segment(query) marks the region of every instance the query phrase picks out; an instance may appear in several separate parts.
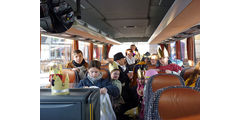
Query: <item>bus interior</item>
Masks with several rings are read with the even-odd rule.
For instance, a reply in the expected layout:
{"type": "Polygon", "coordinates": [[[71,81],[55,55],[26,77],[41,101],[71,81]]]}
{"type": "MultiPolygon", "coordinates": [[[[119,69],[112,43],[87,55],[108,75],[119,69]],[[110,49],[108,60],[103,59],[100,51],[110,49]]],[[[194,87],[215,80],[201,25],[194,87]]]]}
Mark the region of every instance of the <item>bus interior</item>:
{"type": "MultiPolygon", "coordinates": [[[[80,81],[75,72],[71,69],[64,67],[69,61],[74,60],[73,51],[80,50],[85,61],[89,63],[93,60],[98,60],[101,64],[102,79],[111,79],[111,74],[109,65],[113,63],[115,54],[121,51],[125,56],[125,52],[131,45],[135,45],[139,53],[139,59],[134,66],[140,65],[143,57],[144,59],[147,55],[149,59],[155,54],[161,56],[159,50],[165,51],[171,64],[176,64],[180,66],[181,70],[178,74],[163,72],[158,72],[158,74],[151,76],[148,81],[144,86],[146,88],[144,94],[137,98],[141,98],[140,103],[133,108],[125,112],[126,118],[121,118],[127,120],[173,120],[200,120],[200,72],[194,87],[189,86],[184,83],[194,74],[197,65],[199,64],[199,72],[200,70],[200,0],[40,0],[40,94],[40,117],[41,120],[52,120],[56,119],[61,120],[100,120],[100,108],[101,110],[99,89],[89,90],[85,88],[75,88],[76,81],[80,81]],[[70,91],[70,96],[51,96],[50,70],[50,66],[55,63],[63,65],[62,76],[63,82],[68,76],[70,83],[69,85],[70,91]],[[92,95],[94,99],[90,102],[81,98],[91,99],[92,95]],[[79,103],[75,101],[85,101],[79,103]]],[[[158,69],[156,66],[146,64],[147,68],[143,70],[158,69]]],[[[135,74],[137,80],[140,79],[136,72],[133,72],[133,78],[135,74]]],[[[135,84],[136,86],[135,93],[139,86],[135,84]]],[[[115,117],[120,120],[117,113],[115,117]]],[[[144,78],[145,72],[142,72],[144,78]]]]}

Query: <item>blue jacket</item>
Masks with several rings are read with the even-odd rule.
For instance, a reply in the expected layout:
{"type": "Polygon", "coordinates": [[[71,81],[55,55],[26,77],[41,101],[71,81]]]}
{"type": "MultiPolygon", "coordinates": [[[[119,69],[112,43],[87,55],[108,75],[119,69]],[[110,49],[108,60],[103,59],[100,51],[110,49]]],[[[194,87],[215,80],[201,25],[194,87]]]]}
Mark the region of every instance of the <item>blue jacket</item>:
{"type": "Polygon", "coordinates": [[[107,89],[107,93],[112,96],[114,97],[119,96],[120,93],[118,88],[111,83],[112,82],[107,79],[100,78],[102,79],[99,80],[94,81],[94,83],[92,83],[87,77],[85,78],[79,82],[78,87],[79,88],[83,87],[84,86],[89,86],[87,87],[92,86],[99,86],[97,87],[101,88],[105,87],[107,89]]]}

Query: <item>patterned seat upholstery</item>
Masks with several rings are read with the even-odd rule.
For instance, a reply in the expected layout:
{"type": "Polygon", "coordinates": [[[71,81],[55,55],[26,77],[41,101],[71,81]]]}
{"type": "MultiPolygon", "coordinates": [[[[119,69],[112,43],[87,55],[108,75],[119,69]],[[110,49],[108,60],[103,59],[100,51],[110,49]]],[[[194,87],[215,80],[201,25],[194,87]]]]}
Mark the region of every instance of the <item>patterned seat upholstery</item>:
{"type": "Polygon", "coordinates": [[[180,85],[184,86],[184,82],[182,78],[180,76],[172,74],[170,74],[160,73],[162,74],[158,74],[151,77],[148,81],[146,85],[146,90],[144,96],[144,101],[145,105],[144,110],[145,120],[147,116],[148,107],[150,98],[153,96],[154,92],[158,90],[159,89],[171,86],[175,86],[177,85],[182,86],[180,85]]]}
{"type": "Polygon", "coordinates": [[[200,88],[200,78],[199,76],[196,82],[195,87],[200,88]]]}
{"type": "Polygon", "coordinates": [[[169,87],[163,88],[156,91],[151,99],[150,99],[148,111],[146,120],[168,120],[172,119],[177,120],[200,120],[200,93],[198,88],[193,88],[186,86],[171,86],[169,87]]]}

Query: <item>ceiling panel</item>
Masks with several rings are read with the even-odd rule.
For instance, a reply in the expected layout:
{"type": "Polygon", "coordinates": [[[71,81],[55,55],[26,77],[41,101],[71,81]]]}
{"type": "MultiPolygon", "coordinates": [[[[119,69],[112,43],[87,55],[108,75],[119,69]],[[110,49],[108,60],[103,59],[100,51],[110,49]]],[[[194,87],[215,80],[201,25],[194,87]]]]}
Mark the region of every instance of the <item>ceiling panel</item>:
{"type": "Polygon", "coordinates": [[[103,14],[106,19],[123,18],[146,18],[148,15],[149,0],[86,0],[90,2],[90,4],[94,5],[96,9],[97,9],[103,14]]]}

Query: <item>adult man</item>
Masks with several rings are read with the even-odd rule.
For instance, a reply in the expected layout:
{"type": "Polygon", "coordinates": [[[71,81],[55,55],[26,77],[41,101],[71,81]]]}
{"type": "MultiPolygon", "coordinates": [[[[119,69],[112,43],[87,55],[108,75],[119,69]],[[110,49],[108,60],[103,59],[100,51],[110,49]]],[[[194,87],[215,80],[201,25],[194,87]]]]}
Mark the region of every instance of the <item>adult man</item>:
{"type": "Polygon", "coordinates": [[[137,86],[135,86],[131,88],[129,85],[133,76],[133,73],[131,72],[129,72],[129,68],[126,65],[126,61],[124,55],[120,52],[114,55],[114,62],[118,65],[120,72],[119,80],[122,84],[122,96],[125,102],[125,104],[122,104],[118,113],[116,113],[119,120],[120,119],[125,119],[125,120],[127,119],[122,116],[124,116],[123,114],[128,110],[137,106],[139,102],[138,99],[137,92],[136,90],[137,86]]]}

